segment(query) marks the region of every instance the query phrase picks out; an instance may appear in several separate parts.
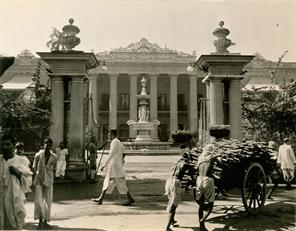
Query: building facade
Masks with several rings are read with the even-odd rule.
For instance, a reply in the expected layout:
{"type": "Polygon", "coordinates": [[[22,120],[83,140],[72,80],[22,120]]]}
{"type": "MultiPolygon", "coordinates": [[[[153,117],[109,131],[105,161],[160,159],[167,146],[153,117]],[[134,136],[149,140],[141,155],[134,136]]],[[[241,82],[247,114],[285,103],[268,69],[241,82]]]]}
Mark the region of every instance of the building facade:
{"type": "MultiPolygon", "coordinates": [[[[138,107],[137,96],[141,91],[140,80],[144,77],[147,81],[147,92],[150,96],[150,120],[159,120],[160,124],[157,130],[151,132],[152,138],[156,141],[168,141],[172,132],[179,129],[190,130],[197,133],[205,120],[205,105],[207,100],[206,87],[202,81],[206,74],[199,70],[189,73],[187,69],[189,63],[196,62],[196,54],[188,54],[157,45],[150,42],[146,39],[142,39],[123,48],[117,48],[110,51],[96,54],[97,59],[106,62],[107,70],[105,71],[99,66],[89,71],[88,78],[84,83],[86,91],[85,98],[85,105],[82,109],[88,114],[87,129],[93,131],[99,140],[105,140],[109,129],[117,128],[121,139],[125,141],[135,139],[136,133],[128,127],[127,121],[131,119],[138,122],[138,107]]],[[[0,77],[0,82],[4,90],[15,91],[21,91],[29,85],[39,59],[26,50],[17,57],[15,63],[0,77]]],[[[253,86],[257,87],[271,84],[270,72],[274,70],[276,63],[266,60],[257,54],[253,61],[244,68],[246,77],[241,82],[243,87],[247,88],[253,86]]],[[[274,83],[279,84],[286,84],[296,80],[296,63],[280,63],[276,71],[274,83]]],[[[71,84],[65,84],[65,96],[64,100],[65,114],[70,113],[71,84]]],[[[48,66],[42,62],[41,75],[41,84],[49,83],[46,70],[48,66]]],[[[69,130],[69,121],[65,121],[65,132],[69,130]]]]}
{"type": "Polygon", "coordinates": [[[138,121],[137,114],[138,109],[137,96],[141,91],[141,87],[140,80],[144,77],[147,81],[147,94],[150,95],[150,120],[159,120],[160,124],[157,130],[151,132],[152,138],[156,141],[168,141],[172,132],[179,129],[183,129],[190,130],[194,132],[198,130],[198,121],[199,99],[206,96],[205,86],[200,82],[206,74],[194,72],[189,74],[187,71],[188,64],[195,61],[196,56],[161,47],[159,45],[150,43],[147,39],[143,38],[138,42],[133,43],[124,48],[115,49],[105,53],[100,53],[96,55],[99,60],[104,60],[108,69],[104,71],[99,67],[93,70],[89,73],[90,81],[90,92],[92,99],[94,116],[95,120],[99,122],[98,135],[99,139],[104,139],[109,129],[117,128],[119,131],[119,136],[124,140],[134,140],[137,133],[128,127],[127,122],[130,119],[138,121]]]}

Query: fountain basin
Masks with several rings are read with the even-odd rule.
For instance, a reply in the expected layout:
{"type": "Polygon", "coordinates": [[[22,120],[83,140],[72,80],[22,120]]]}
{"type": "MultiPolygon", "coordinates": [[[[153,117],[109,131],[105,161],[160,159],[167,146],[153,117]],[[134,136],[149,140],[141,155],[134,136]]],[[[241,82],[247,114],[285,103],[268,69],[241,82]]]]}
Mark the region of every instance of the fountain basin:
{"type": "Polygon", "coordinates": [[[151,142],[143,141],[140,141],[136,142],[123,142],[123,144],[125,148],[125,150],[135,151],[144,150],[148,150],[153,152],[153,151],[157,150],[161,150],[166,151],[170,149],[171,149],[171,142],[161,142],[149,141],[151,142]]]}
{"type": "Polygon", "coordinates": [[[132,120],[130,120],[126,122],[130,127],[138,132],[138,134],[135,140],[135,142],[152,142],[152,137],[151,139],[150,131],[156,129],[156,128],[160,123],[161,122],[157,120],[153,120],[152,122],[145,121],[142,121],[136,122],[132,120]]]}

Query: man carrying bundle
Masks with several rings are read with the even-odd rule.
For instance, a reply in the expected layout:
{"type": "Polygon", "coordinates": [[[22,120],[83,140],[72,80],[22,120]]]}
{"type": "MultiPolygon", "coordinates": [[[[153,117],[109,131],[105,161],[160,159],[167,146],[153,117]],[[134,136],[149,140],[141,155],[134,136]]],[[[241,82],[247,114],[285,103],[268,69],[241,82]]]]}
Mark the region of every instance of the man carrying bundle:
{"type": "Polygon", "coordinates": [[[214,166],[217,161],[217,155],[214,155],[215,148],[213,144],[208,144],[204,146],[202,154],[198,157],[198,170],[199,174],[197,178],[196,185],[196,190],[194,193],[195,199],[199,206],[199,211],[198,211],[200,226],[200,231],[205,231],[207,230],[205,226],[205,221],[212,211],[214,205],[215,193],[215,189],[214,180],[212,174],[213,174],[214,166]],[[207,211],[206,215],[204,217],[204,211],[207,211]]]}
{"type": "Polygon", "coordinates": [[[186,149],[186,144],[182,144],[181,146],[180,144],[181,152],[181,158],[177,161],[173,163],[170,171],[170,175],[166,182],[165,187],[165,196],[166,194],[169,200],[167,206],[167,210],[169,214],[169,217],[166,229],[168,231],[172,230],[169,228],[172,224],[175,228],[177,225],[177,221],[174,219],[176,211],[181,199],[181,183],[184,176],[187,170],[189,170],[191,166],[190,164],[191,154],[190,156],[190,151],[187,147],[186,149]]]}

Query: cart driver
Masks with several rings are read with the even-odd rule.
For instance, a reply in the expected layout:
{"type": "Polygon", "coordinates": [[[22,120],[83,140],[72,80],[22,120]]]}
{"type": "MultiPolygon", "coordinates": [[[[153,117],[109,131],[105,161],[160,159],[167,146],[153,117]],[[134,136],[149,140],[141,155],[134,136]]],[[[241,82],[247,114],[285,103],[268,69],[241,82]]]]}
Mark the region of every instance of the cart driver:
{"type": "Polygon", "coordinates": [[[205,226],[205,221],[212,211],[214,205],[215,193],[215,188],[213,176],[212,176],[215,164],[218,160],[216,155],[214,155],[215,149],[214,144],[208,144],[204,146],[202,154],[198,157],[198,168],[199,174],[196,181],[196,189],[194,192],[195,199],[199,206],[198,217],[199,215],[200,230],[205,231],[207,230],[205,226]],[[204,211],[206,211],[206,215],[204,217],[204,211]]]}

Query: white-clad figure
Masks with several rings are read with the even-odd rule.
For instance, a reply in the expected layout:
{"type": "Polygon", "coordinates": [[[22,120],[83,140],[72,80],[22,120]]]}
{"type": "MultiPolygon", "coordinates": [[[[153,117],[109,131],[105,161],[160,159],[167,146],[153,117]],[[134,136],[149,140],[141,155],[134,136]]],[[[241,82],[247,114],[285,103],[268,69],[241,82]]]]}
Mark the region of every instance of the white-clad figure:
{"type": "Polygon", "coordinates": [[[106,174],[103,184],[101,195],[97,199],[91,199],[99,204],[102,204],[105,194],[111,194],[116,187],[117,187],[119,194],[125,194],[127,197],[127,202],[122,205],[126,205],[125,206],[133,204],[135,201],[132,196],[129,192],[126,184],[125,175],[126,175],[123,166],[123,146],[120,141],[117,137],[117,131],[118,130],[114,129],[110,130],[110,134],[109,134],[111,142],[110,147],[110,151],[108,157],[105,162],[105,163],[101,168],[102,172],[105,168],[106,174]]]}
{"type": "Polygon", "coordinates": [[[289,146],[289,139],[287,138],[284,139],[284,144],[282,144],[279,148],[278,156],[277,158],[277,162],[280,166],[281,169],[283,173],[284,180],[289,183],[294,177],[295,161],[295,156],[292,148],[290,144],[289,146]]]}
{"type": "Polygon", "coordinates": [[[64,179],[67,163],[66,161],[68,154],[68,150],[65,146],[64,142],[60,142],[59,146],[56,150],[56,154],[58,159],[57,161],[56,168],[55,176],[58,177],[62,177],[60,178],[64,179]]]}

